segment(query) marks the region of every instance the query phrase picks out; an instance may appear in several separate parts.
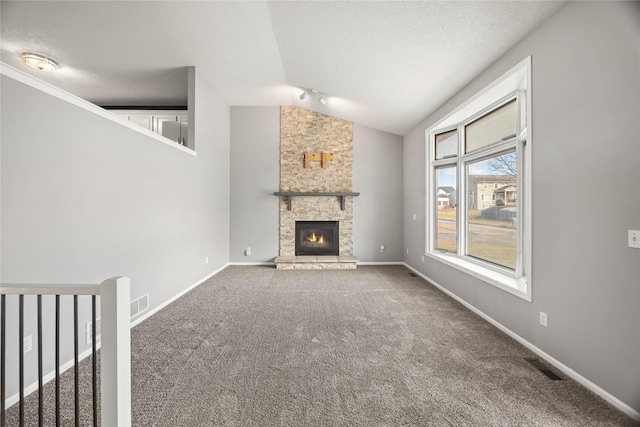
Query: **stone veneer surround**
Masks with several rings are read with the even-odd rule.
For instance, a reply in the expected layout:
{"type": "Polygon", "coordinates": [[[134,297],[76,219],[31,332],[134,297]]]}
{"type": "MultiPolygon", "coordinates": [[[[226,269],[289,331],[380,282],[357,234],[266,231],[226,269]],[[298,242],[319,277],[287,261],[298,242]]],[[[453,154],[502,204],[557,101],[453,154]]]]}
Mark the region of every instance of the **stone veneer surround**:
{"type": "MultiPolygon", "coordinates": [[[[281,106],[281,115],[280,192],[352,192],[352,172],[353,150],[352,123],[297,107],[289,106],[281,106]],[[322,168],[319,161],[311,161],[308,168],[304,168],[303,153],[323,153],[333,153],[333,160],[329,161],[327,168],[322,168]]],[[[295,255],[295,221],[339,221],[339,255],[344,256],[353,256],[353,197],[346,197],[344,210],[341,210],[341,199],[335,196],[297,196],[292,199],[291,210],[288,209],[288,202],[285,197],[280,197],[280,258],[285,257],[289,259],[295,255]]],[[[328,263],[323,268],[355,268],[355,261],[352,266],[328,263]]],[[[276,259],[277,268],[282,268],[276,259]]]]}

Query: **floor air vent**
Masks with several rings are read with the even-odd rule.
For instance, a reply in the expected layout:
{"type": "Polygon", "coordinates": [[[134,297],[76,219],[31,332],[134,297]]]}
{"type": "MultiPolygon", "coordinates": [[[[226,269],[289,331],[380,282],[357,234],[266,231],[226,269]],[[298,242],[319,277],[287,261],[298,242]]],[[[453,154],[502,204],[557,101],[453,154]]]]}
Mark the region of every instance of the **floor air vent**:
{"type": "Polygon", "coordinates": [[[561,380],[563,379],[547,368],[539,359],[533,358],[525,358],[525,360],[541,372],[546,375],[549,379],[554,380],[561,380]]]}

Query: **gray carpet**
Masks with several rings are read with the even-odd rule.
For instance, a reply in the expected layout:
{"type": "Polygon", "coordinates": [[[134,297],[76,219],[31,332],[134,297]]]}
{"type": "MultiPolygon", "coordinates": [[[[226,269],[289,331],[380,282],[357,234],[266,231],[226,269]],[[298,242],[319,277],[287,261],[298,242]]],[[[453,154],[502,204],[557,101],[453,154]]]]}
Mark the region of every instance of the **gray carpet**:
{"type": "MultiPolygon", "coordinates": [[[[364,266],[348,271],[325,270],[285,271],[269,267],[233,265],[132,329],[132,409],[134,426],[529,426],[632,426],[633,421],[581,386],[556,371],[564,380],[554,382],[525,360],[535,355],[471,312],[401,266],[364,266]]],[[[36,420],[33,408],[36,394],[28,398],[28,425],[36,420]]],[[[71,405],[65,405],[63,425],[69,425],[74,414],[71,405]]],[[[9,425],[16,425],[16,406],[9,411],[9,425]]],[[[89,400],[83,396],[83,405],[90,406],[89,400]]]]}

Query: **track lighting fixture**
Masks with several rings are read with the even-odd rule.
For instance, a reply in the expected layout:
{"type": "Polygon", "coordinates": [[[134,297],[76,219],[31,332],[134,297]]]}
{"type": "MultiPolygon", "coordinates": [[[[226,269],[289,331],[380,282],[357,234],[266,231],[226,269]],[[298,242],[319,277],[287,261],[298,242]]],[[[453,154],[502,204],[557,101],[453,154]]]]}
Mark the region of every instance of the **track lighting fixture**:
{"type": "Polygon", "coordinates": [[[308,97],[316,97],[318,101],[322,106],[326,106],[327,104],[327,98],[325,94],[317,89],[311,88],[312,89],[303,88],[303,92],[299,95],[300,100],[304,100],[308,97]]]}

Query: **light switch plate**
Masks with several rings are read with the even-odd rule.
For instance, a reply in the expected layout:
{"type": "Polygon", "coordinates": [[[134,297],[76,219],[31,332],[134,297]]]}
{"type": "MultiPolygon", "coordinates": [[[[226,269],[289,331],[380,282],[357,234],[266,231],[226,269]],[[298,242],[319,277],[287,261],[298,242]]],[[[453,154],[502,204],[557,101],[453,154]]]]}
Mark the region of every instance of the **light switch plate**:
{"type": "Polygon", "coordinates": [[[640,248],[640,230],[628,230],[628,246],[631,248],[640,248]]]}

